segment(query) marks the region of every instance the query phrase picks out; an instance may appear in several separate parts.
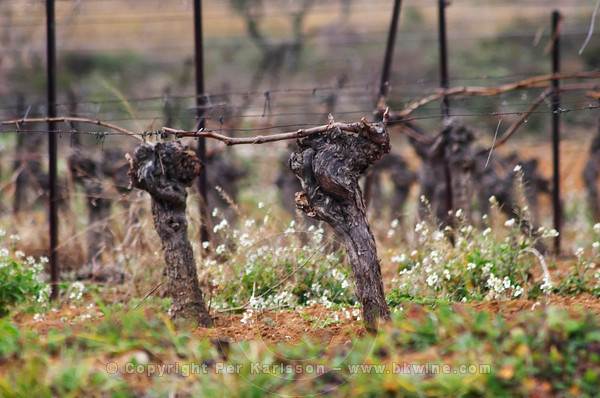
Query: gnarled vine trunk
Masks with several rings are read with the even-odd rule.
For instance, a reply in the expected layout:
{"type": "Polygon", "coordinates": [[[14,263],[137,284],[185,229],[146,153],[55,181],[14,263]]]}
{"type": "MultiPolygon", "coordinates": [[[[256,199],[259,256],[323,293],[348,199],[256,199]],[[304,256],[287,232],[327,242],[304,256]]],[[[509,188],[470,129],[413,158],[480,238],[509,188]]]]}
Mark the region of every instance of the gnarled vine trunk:
{"type": "Polygon", "coordinates": [[[310,217],[327,222],[346,246],[356,285],[356,295],[362,306],[362,315],[367,328],[375,330],[377,318],[390,319],[390,313],[385,299],[379,259],[377,255],[375,240],[367,219],[365,205],[358,181],[370,165],[390,151],[389,136],[384,123],[367,123],[363,120],[362,125],[357,125],[355,133],[344,132],[334,126],[325,132],[312,135],[299,141],[299,149],[290,156],[290,167],[301,182],[303,191],[296,193],[296,205],[310,217]]]}
{"type": "Polygon", "coordinates": [[[154,145],[142,144],[136,149],[130,161],[129,177],[134,187],[147,191],[152,199],[151,209],[155,228],[161,240],[167,269],[168,289],[172,299],[171,316],[175,319],[197,320],[201,326],[210,326],[212,321],[204,302],[202,293],[200,289],[192,247],[188,239],[186,211],[187,188],[191,186],[203,167],[193,151],[177,142],[165,142],[154,145]]]}
{"type": "Polygon", "coordinates": [[[124,275],[111,275],[99,269],[102,254],[108,246],[112,244],[112,235],[108,226],[108,222],[110,214],[111,200],[104,197],[103,186],[104,175],[98,166],[96,161],[87,154],[83,153],[80,149],[76,149],[68,158],[68,165],[74,182],[83,186],[87,197],[88,219],[88,227],[86,231],[86,235],[88,246],[88,264],[80,274],[80,276],[87,277],[97,280],[102,280],[121,281],[124,275]]]}

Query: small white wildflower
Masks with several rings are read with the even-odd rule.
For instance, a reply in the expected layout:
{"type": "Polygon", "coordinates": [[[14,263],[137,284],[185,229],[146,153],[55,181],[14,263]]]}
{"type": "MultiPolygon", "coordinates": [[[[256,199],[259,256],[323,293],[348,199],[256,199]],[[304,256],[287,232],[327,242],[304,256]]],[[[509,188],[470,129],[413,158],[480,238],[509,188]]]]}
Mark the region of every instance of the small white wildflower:
{"type": "Polygon", "coordinates": [[[283,232],[286,233],[294,233],[296,231],[295,228],[295,220],[292,220],[289,225],[289,227],[283,232]]]}
{"type": "Polygon", "coordinates": [[[347,280],[343,280],[342,284],[341,285],[342,289],[346,289],[349,285],[349,282],[347,280]]]}
{"type": "Polygon", "coordinates": [[[467,298],[465,297],[464,296],[461,300],[462,304],[463,303],[467,302],[467,298]]]}
{"type": "Polygon", "coordinates": [[[239,239],[240,245],[243,247],[249,247],[253,245],[254,243],[254,242],[251,238],[250,240],[249,234],[245,233],[241,235],[239,239]]]}
{"type": "Polygon", "coordinates": [[[520,286],[515,284],[514,289],[513,297],[519,297],[523,292],[523,288],[520,286]]]}
{"type": "Polygon", "coordinates": [[[514,167],[513,171],[516,172],[520,172],[522,170],[522,166],[519,164],[518,164],[514,167]]]}
{"type": "Polygon", "coordinates": [[[505,289],[509,289],[511,287],[511,283],[510,279],[506,276],[503,280],[503,286],[505,289]]]}
{"type": "Polygon", "coordinates": [[[395,233],[394,229],[389,229],[387,233],[387,238],[391,238],[393,237],[395,233]]]}
{"type": "Polygon", "coordinates": [[[215,251],[217,254],[221,254],[224,253],[226,248],[225,249],[225,244],[222,244],[216,247],[215,251]]]}
{"type": "Polygon", "coordinates": [[[50,285],[47,285],[42,289],[40,291],[37,299],[38,303],[43,303],[47,301],[50,296],[51,292],[51,288],[50,285]]]}
{"type": "Polygon", "coordinates": [[[322,242],[324,236],[324,232],[323,228],[319,227],[319,228],[315,230],[313,234],[313,238],[314,242],[318,244],[322,242]]]}
{"type": "Polygon", "coordinates": [[[498,294],[504,292],[505,288],[501,279],[497,277],[492,273],[489,277],[486,283],[488,287],[490,287],[492,290],[498,294]]]}
{"type": "Polygon", "coordinates": [[[246,220],[244,224],[245,224],[245,227],[251,227],[255,224],[255,220],[251,219],[247,219],[249,220],[246,220]]]}
{"type": "Polygon", "coordinates": [[[450,280],[451,278],[451,277],[450,273],[448,269],[444,269],[443,274],[443,275],[446,280],[450,280]]]}
{"type": "Polygon", "coordinates": [[[20,240],[20,236],[16,234],[11,234],[9,238],[10,239],[14,241],[16,241],[20,240]]]}
{"type": "Polygon", "coordinates": [[[543,279],[544,283],[540,286],[540,289],[545,293],[549,294],[551,291],[553,287],[552,283],[549,277],[546,275],[543,279]]]}
{"type": "Polygon", "coordinates": [[[471,262],[469,263],[468,263],[466,267],[468,271],[469,270],[472,270],[476,268],[476,264],[475,264],[471,262]]]}
{"type": "Polygon", "coordinates": [[[593,241],[592,247],[597,250],[598,249],[600,248],[600,243],[599,241],[595,241],[594,243],[593,241]]]}
{"type": "Polygon", "coordinates": [[[456,216],[457,218],[461,218],[462,214],[463,216],[463,211],[462,209],[458,209],[456,212],[456,216]]]}
{"type": "Polygon", "coordinates": [[[222,219],[220,223],[213,227],[213,232],[216,233],[222,229],[223,229],[228,225],[228,221],[226,219],[222,219]]]}
{"type": "Polygon", "coordinates": [[[482,233],[482,234],[484,237],[488,235],[488,234],[492,232],[492,229],[489,227],[485,229],[482,233]]]}
{"type": "Polygon", "coordinates": [[[390,227],[393,229],[397,228],[399,224],[399,220],[397,219],[395,219],[391,221],[390,227]]]}
{"type": "Polygon", "coordinates": [[[578,259],[581,259],[583,257],[584,253],[584,249],[581,247],[580,247],[576,249],[575,254],[578,259]]]}
{"type": "Polygon", "coordinates": [[[329,297],[325,296],[325,291],[324,294],[319,300],[320,303],[326,308],[332,308],[330,307],[334,304],[327,298],[329,297]]]}
{"type": "Polygon", "coordinates": [[[414,231],[418,233],[419,232],[425,228],[425,224],[424,222],[420,222],[415,225],[414,231]]]}
{"type": "Polygon", "coordinates": [[[542,234],[543,239],[544,238],[554,238],[559,236],[559,232],[558,231],[554,229],[549,229],[551,230],[545,231],[542,234]]]}
{"type": "Polygon", "coordinates": [[[263,202],[259,202],[257,205],[258,208],[261,209],[265,206],[263,202]]]}
{"type": "Polygon", "coordinates": [[[6,231],[2,229],[0,229],[0,237],[2,237],[6,236],[6,231]]]}
{"type": "Polygon", "coordinates": [[[81,299],[83,293],[85,288],[84,284],[80,282],[74,282],[71,286],[71,290],[72,290],[69,296],[70,301],[71,300],[77,300],[81,299]]]}
{"type": "Polygon", "coordinates": [[[514,218],[512,218],[504,222],[505,227],[510,228],[512,228],[515,224],[516,222],[514,218]]]}
{"type": "Polygon", "coordinates": [[[497,206],[498,204],[498,202],[495,196],[493,194],[489,199],[490,204],[495,205],[493,206],[497,206]]]}
{"type": "Polygon", "coordinates": [[[249,324],[247,323],[253,324],[254,322],[255,321],[251,319],[253,314],[253,310],[251,309],[249,309],[245,311],[243,316],[241,320],[239,321],[243,324],[249,324]]]}
{"type": "Polygon", "coordinates": [[[21,258],[25,256],[25,253],[23,251],[19,250],[18,249],[15,253],[15,255],[17,258],[21,258]]]}
{"type": "Polygon", "coordinates": [[[426,281],[427,285],[428,285],[431,287],[433,287],[437,282],[439,278],[438,274],[434,272],[430,275],[429,276],[426,281]]]}
{"type": "MultiPolygon", "coordinates": [[[[600,223],[595,223],[593,227],[594,231],[594,232],[599,233],[600,233],[600,223]]],[[[0,236],[4,236],[2,235],[0,235],[0,236]]]]}
{"type": "Polygon", "coordinates": [[[483,270],[483,273],[489,273],[493,266],[493,264],[489,262],[485,264],[482,270],[483,270]]]}
{"type": "Polygon", "coordinates": [[[212,212],[212,217],[216,217],[218,214],[218,209],[215,207],[212,212]]]}
{"type": "Polygon", "coordinates": [[[336,268],[332,270],[332,275],[336,280],[341,281],[345,279],[345,275],[338,269],[336,268]]]}
{"type": "Polygon", "coordinates": [[[202,243],[202,247],[205,249],[207,249],[209,246],[210,245],[209,241],[203,241],[202,243]]]}

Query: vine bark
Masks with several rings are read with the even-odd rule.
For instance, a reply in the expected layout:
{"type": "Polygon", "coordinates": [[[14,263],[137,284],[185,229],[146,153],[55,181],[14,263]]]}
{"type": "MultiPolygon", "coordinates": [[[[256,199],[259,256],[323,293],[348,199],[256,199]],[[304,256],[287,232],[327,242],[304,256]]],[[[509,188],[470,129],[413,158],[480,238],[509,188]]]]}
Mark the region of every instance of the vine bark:
{"type": "Polygon", "coordinates": [[[362,306],[363,319],[368,329],[375,330],[378,317],[384,320],[390,319],[390,313],[385,298],[380,265],[374,237],[367,219],[364,199],[358,181],[370,165],[390,151],[389,137],[385,123],[368,123],[363,119],[361,126],[357,133],[346,133],[332,123],[330,128],[323,132],[306,137],[298,142],[298,150],[292,153],[289,160],[290,167],[300,181],[303,191],[295,193],[296,205],[310,217],[327,222],[345,245],[356,283],[356,295],[362,306]]]}
{"type": "Polygon", "coordinates": [[[152,200],[151,208],[155,228],[161,240],[167,271],[168,283],[167,287],[172,299],[171,316],[175,319],[197,320],[200,325],[206,327],[212,325],[212,320],[206,308],[198,279],[193,251],[188,237],[186,211],[187,188],[192,185],[203,166],[193,151],[177,142],[166,142],[153,145],[144,143],[137,147],[133,156],[129,158],[130,164],[129,176],[133,186],[148,192],[152,200]]]}

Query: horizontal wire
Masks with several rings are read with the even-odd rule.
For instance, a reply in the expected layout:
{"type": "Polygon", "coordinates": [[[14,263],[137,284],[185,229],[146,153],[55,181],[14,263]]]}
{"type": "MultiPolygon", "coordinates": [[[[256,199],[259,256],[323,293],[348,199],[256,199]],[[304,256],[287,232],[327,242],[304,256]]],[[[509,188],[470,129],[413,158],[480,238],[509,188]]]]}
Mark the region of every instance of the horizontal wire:
{"type": "MultiPolygon", "coordinates": [[[[371,83],[358,83],[354,84],[348,84],[341,88],[330,85],[317,86],[306,88],[283,88],[250,92],[245,92],[241,91],[235,92],[206,93],[199,97],[218,102],[222,98],[240,97],[243,98],[252,97],[258,100],[264,99],[265,92],[269,92],[272,102],[281,94],[296,94],[292,99],[297,99],[297,94],[310,94],[309,98],[315,98],[316,95],[328,92],[348,95],[368,97],[374,95],[367,90],[377,90],[379,84],[371,83]],[[362,89],[362,91],[348,92],[352,89],[362,89]]],[[[157,101],[163,101],[167,100],[171,102],[181,100],[192,100],[198,97],[192,94],[188,95],[173,95],[165,96],[164,94],[144,97],[135,97],[120,99],[92,100],[84,100],[72,102],[58,102],[57,106],[105,105],[157,101]]],[[[498,76],[486,76],[467,78],[455,77],[454,82],[487,82],[510,78],[525,78],[537,76],[539,74],[532,73],[528,74],[517,74],[498,76]]],[[[391,85],[397,90],[401,90],[406,87],[416,87],[431,86],[431,90],[421,91],[420,95],[432,93],[439,89],[439,80],[427,80],[423,79],[413,83],[399,82],[391,85]]],[[[19,105],[1,105],[0,110],[15,110],[19,109],[19,105]]],[[[518,91],[531,90],[531,88],[523,88],[518,91]]]]}
{"type": "MultiPolygon", "coordinates": [[[[54,129],[50,131],[46,129],[21,131],[2,129],[0,133],[8,134],[31,133],[49,133],[49,132],[68,135],[73,134],[80,134],[100,137],[105,136],[127,136],[127,134],[115,131],[78,131],[54,129]]],[[[264,131],[283,130],[298,129],[310,126],[314,126],[314,123],[295,123],[291,124],[281,124],[269,126],[242,128],[224,128],[220,130],[223,133],[256,132],[264,131]]],[[[450,117],[493,117],[513,115],[518,116],[522,115],[525,111],[513,112],[503,112],[480,113],[465,113],[451,112],[450,117]]],[[[557,113],[563,115],[573,112],[590,111],[600,109],[600,105],[595,105],[589,104],[585,106],[570,108],[561,108],[557,113]]],[[[425,115],[412,117],[405,119],[408,121],[416,121],[443,117],[438,108],[438,113],[434,115],[425,115]]],[[[556,113],[552,110],[535,110],[529,113],[534,115],[547,114],[545,115],[556,113]]],[[[143,137],[148,135],[148,132],[141,132],[133,134],[143,137]]]]}

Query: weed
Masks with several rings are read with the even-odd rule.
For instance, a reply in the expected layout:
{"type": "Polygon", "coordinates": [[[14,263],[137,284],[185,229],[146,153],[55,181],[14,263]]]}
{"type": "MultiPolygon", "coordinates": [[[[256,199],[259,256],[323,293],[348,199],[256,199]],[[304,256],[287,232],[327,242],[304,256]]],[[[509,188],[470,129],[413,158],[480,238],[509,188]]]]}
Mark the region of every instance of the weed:
{"type": "MultiPolygon", "coordinates": [[[[292,308],[308,306],[318,303],[328,308],[337,305],[353,305],[357,302],[353,292],[353,284],[342,261],[343,255],[339,252],[327,253],[330,238],[325,238],[323,228],[311,226],[305,231],[298,231],[295,221],[290,222],[283,230],[273,231],[268,211],[261,220],[248,219],[240,223],[239,229],[231,228],[224,217],[214,228],[214,232],[220,234],[221,239],[227,242],[217,246],[214,257],[205,260],[204,265],[211,276],[213,287],[211,307],[218,309],[260,309],[276,307],[288,307],[292,308]]],[[[215,209],[214,216],[220,213],[215,209]]]]}
{"type": "MultiPolygon", "coordinates": [[[[18,240],[18,236],[13,235],[9,238],[10,250],[4,247],[0,249],[0,316],[4,316],[8,314],[11,309],[20,304],[27,303],[32,305],[37,302],[44,303],[48,300],[49,288],[42,280],[44,269],[43,264],[47,263],[47,259],[42,257],[39,261],[31,257],[26,257],[23,252],[14,248],[14,242],[18,240]]],[[[6,235],[5,231],[0,231],[0,244],[7,245],[4,241],[6,235]]]]}

